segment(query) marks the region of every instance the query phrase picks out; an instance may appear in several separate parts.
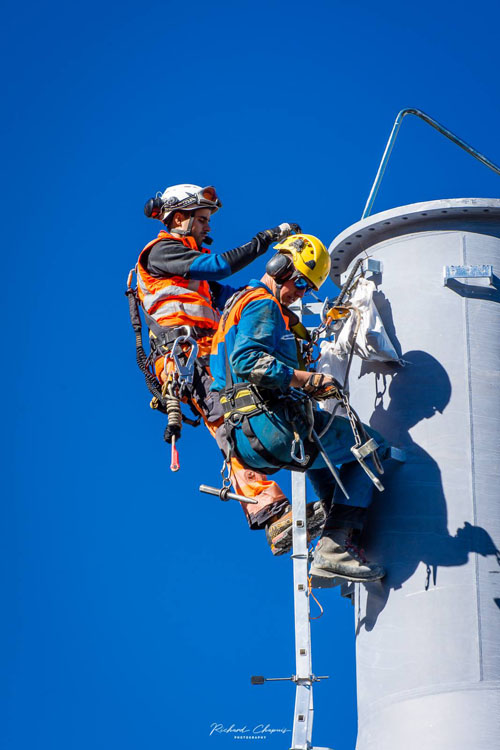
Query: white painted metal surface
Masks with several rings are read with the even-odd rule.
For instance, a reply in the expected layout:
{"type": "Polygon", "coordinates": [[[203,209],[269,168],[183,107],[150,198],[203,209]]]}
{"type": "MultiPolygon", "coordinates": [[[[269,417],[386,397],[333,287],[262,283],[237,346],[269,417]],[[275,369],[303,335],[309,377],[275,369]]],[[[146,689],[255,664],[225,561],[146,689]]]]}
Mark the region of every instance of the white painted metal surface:
{"type": "Polygon", "coordinates": [[[376,302],[386,327],[407,367],[354,360],[350,382],[352,404],[363,420],[382,432],[393,445],[405,450],[406,462],[384,477],[385,492],[377,495],[369,518],[368,557],[385,565],[388,571],[385,581],[356,587],[355,613],[359,726],[357,750],[493,750],[500,735],[500,282],[500,199],[453,199],[411,205],[374,215],[345,230],[330,246],[334,282],[361,255],[381,261],[381,272],[371,276],[377,285],[376,302]],[[492,285],[473,278],[443,280],[443,266],[493,266],[492,285]]]}

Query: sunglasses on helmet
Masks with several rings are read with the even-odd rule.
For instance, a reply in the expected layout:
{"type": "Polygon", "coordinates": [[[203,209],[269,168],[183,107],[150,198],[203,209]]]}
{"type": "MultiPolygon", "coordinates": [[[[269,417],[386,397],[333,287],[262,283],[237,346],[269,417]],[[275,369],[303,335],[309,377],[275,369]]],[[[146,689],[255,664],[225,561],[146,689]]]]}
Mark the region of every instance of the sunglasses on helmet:
{"type": "Polygon", "coordinates": [[[181,209],[190,207],[190,206],[214,208],[217,209],[222,207],[222,203],[218,197],[216,190],[213,186],[208,186],[174,203],[171,198],[168,202],[170,208],[177,208],[181,209]]]}

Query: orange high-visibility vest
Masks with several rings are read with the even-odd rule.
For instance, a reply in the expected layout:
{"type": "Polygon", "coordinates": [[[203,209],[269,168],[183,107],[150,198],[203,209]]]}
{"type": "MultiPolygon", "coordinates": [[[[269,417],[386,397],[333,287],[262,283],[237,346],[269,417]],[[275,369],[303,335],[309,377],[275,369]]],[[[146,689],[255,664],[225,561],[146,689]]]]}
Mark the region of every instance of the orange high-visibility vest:
{"type": "Polygon", "coordinates": [[[185,325],[207,329],[207,335],[212,335],[217,328],[220,315],[213,306],[211,298],[209,285],[207,281],[190,280],[180,276],[152,277],[141,264],[141,259],[146,252],[158,242],[168,239],[172,239],[183,244],[187,248],[210,254],[210,249],[205,248],[199,249],[193,237],[183,237],[170,234],[162,229],[157,237],[144,248],[140,255],[136,268],[138,281],[137,285],[138,295],[145,310],[157,323],[163,326],[174,327],[185,325]]]}
{"type": "Polygon", "coordinates": [[[251,301],[269,299],[276,303],[282,316],[286,329],[290,330],[289,320],[283,314],[280,304],[274,295],[266,289],[262,287],[249,287],[241,291],[239,295],[224,316],[212,341],[212,355],[217,356],[219,345],[224,342],[229,329],[239,324],[243,310],[251,301]]]}

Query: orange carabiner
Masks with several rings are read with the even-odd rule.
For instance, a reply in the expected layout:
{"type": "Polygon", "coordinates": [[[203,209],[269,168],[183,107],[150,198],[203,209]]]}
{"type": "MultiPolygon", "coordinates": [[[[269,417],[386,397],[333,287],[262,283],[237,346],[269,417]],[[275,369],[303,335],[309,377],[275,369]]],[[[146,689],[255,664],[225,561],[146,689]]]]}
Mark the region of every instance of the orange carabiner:
{"type": "Polygon", "coordinates": [[[326,318],[335,321],[340,320],[348,316],[351,312],[351,308],[346,306],[337,306],[330,308],[326,314],[326,318]]]}

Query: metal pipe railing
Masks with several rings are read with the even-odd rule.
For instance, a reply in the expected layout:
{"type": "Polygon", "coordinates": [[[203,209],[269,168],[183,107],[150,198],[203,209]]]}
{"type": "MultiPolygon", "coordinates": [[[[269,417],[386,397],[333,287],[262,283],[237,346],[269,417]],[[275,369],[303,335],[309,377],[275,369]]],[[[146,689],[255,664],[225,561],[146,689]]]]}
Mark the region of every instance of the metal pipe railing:
{"type": "Polygon", "coordinates": [[[370,214],[382,180],[391,153],[402,122],[404,117],[409,114],[413,114],[423,120],[464,150],[496,173],[500,175],[500,167],[495,164],[482,154],[438,122],[425,113],[420,110],[412,108],[405,108],[399,112],[396,118],[369,195],[361,218],[364,219],[370,214]]]}

